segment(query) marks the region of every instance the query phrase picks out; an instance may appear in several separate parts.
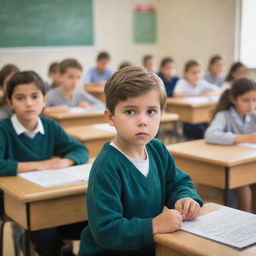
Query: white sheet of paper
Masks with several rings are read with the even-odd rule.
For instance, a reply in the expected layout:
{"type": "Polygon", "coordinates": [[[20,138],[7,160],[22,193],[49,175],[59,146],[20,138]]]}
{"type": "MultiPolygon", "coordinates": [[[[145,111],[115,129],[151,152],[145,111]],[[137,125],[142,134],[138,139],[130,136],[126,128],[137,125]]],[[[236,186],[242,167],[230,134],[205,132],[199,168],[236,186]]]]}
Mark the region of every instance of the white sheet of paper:
{"type": "Polygon", "coordinates": [[[234,209],[227,207],[222,208],[209,214],[201,216],[194,220],[184,222],[181,228],[181,230],[189,232],[212,240],[235,247],[240,249],[256,243],[256,215],[234,209]]]}
{"type": "Polygon", "coordinates": [[[112,132],[116,132],[116,128],[112,126],[111,126],[108,124],[95,124],[97,125],[93,125],[93,128],[99,129],[112,132]]]}
{"type": "Polygon", "coordinates": [[[44,187],[47,187],[61,185],[77,182],[82,181],[86,181],[88,180],[90,171],[92,164],[84,164],[82,165],[78,165],[62,169],[45,170],[39,171],[34,171],[30,172],[20,173],[19,176],[32,182],[44,187]]]}
{"type": "Polygon", "coordinates": [[[69,113],[73,113],[77,114],[82,113],[87,113],[92,112],[92,109],[88,109],[79,107],[72,107],[69,109],[69,113]]]}
{"type": "Polygon", "coordinates": [[[237,144],[237,145],[250,148],[256,149],[256,143],[241,143],[237,144]]]}
{"type": "Polygon", "coordinates": [[[204,103],[213,101],[213,102],[218,100],[219,96],[197,96],[193,97],[186,97],[180,98],[184,101],[191,103],[204,103]]]}

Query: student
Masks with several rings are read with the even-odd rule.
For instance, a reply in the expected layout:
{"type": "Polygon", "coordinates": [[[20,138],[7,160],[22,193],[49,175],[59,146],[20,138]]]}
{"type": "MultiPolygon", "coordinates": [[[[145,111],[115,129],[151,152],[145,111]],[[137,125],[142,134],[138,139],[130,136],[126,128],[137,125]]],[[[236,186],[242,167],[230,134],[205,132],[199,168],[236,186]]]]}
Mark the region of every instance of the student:
{"type": "Polygon", "coordinates": [[[66,59],[61,62],[59,66],[60,70],[60,81],[61,83],[59,87],[52,90],[47,93],[47,99],[46,103],[47,107],[45,108],[44,113],[46,115],[51,112],[68,112],[70,107],[79,107],[87,109],[98,110],[103,109],[105,105],[102,102],[83,90],[78,90],[77,88],[79,84],[81,78],[82,72],[82,67],[78,61],[74,59],[66,59]]]}
{"type": "MultiPolygon", "coordinates": [[[[45,117],[39,117],[45,103],[45,86],[43,80],[33,71],[16,72],[9,82],[6,89],[6,93],[9,104],[14,113],[12,117],[4,119],[0,121],[0,176],[14,176],[19,173],[38,170],[64,168],[76,164],[82,164],[88,161],[88,151],[82,144],[66,134],[62,128],[54,121],[45,117]]],[[[77,223],[75,224],[54,228],[45,229],[31,232],[31,239],[37,251],[40,256],[61,256],[62,239],[78,239],[82,228],[85,227],[85,223],[77,223]]]]}
{"type": "Polygon", "coordinates": [[[145,55],[143,58],[143,67],[149,72],[154,72],[155,74],[156,70],[156,65],[154,57],[151,55],[145,55]]]}
{"type": "MultiPolygon", "coordinates": [[[[244,142],[251,143],[256,143],[256,86],[255,82],[246,78],[242,78],[235,81],[230,89],[224,91],[214,111],[213,120],[205,133],[205,140],[210,143],[225,145],[230,145],[244,142]]],[[[251,212],[252,210],[252,194],[249,185],[236,189],[239,200],[239,209],[251,212]]]]}
{"type": "Polygon", "coordinates": [[[3,119],[10,116],[12,113],[12,112],[7,103],[6,98],[5,92],[7,83],[15,73],[19,71],[19,70],[16,66],[11,64],[7,64],[1,69],[0,74],[0,89],[1,89],[3,93],[3,97],[0,100],[0,119],[3,119]]]}
{"type": "Polygon", "coordinates": [[[160,71],[158,74],[158,75],[162,80],[165,86],[165,87],[167,94],[168,97],[172,97],[173,95],[173,91],[179,78],[176,74],[175,63],[173,59],[168,57],[163,59],[160,66],[160,71]]]}
{"type": "Polygon", "coordinates": [[[223,90],[232,88],[231,87],[233,82],[238,79],[246,77],[248,72],[247,68],[243,63],[239,62],[235,62],[231,67],[228,73],[224,83],[222,84],[222,88],[223,90]]]}
{"type": "Polygon", "coordinates": [[[87,88],[91,88],[98,87],[104,88],[106,81],[110,78],[113,73],[108,67],[109,65],[110,59],[110,55],[106,52],[100,52],[97,57],[97,60],[96,67],[90,69],[85,76],[83,80],[85,89],[87,88]]]}
{"type": "Polygon", "coordinates": [[[53,62],[50,66],[48,72],[49,82],[48,80],[47,85],[48,89],[52,89],[56,88],[60,86],[60,80],[59,63],[57,62],[53,62]]]}
{"type": "Polygon", "coordinates": [[[116,128],[117,134],[113,141],[105,144],[93,165],[90,176],[87,194],[87,203],[89,226],[82,231],[81,238],[79,256],[96,255],[120,255],[132,255],[149,256],[154,255],[154,247],[153,234],[162,233],[172,232],[180,228],[182,220],[197,218],[202,202],[194,189],[193,184],[189,176],[176,167],[175,162],[163,143],[154,138],[158,131],[161,114],[165,106],[166,94],[162,82],[154,73],[150,73],[141,68],[135,67],[128,67],[117,72],[107,82],[105,90],[107,108],[104,113],[108,123],[116,128]]]}
{"type": "MultiPolygon", "coordinates": [[[[209,96],[214,95],[218,95],[220,92],[219,88],[215,85],[208,83],[206,80],[202,79],[202,69],[200,65],[197,61],[191,60],[186,63],[184,71],[184,79],[180,79],[177,84],[174,90],[174,97],[209,96]]],[[[185,136],[189,139],[198,139],[203,138],[203,135],[207,127],[207,123],[192,124],[185,122],[183,125],[183,132],[185,136]]]]}
{"type": "Polygon", "coordinates": [[[208,72],[205,74],[204,79],[210,83],[218,86],[221,87],[224,81],[225,77],[224,72],[225,68],[225,64],[223,58],[219,55],[215,55],[211,57],[208,68],[208,72]]]}

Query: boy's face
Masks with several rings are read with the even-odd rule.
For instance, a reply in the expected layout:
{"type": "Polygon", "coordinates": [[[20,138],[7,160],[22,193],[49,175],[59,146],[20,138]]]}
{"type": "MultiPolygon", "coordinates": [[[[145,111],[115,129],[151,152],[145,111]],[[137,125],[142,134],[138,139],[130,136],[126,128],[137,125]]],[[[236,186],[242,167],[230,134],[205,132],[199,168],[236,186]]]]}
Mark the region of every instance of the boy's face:
{"type": "Polygon", "coordinates": [[[100,72],[105,72],[108,67],[109,63],[109,59],[105,58],[101,59],[100,58],[97,62],[97,67],[100,72]]]}
{"type": "Polygon", "coordinates": [[[161,69],[162,74],[163,73],[165,77],[169,78],[173,77],[176,73],[175,64],[174,62],[170,62],[166,63],[161,69]]]}
{"type": "Polygon", "coordinates": [[[158,131],[160,121],[161,113],[159,91],[153,89],[148,92],[144,94],[137,97],[131,97],[124,101],[119,101],[114,110],[114,114],[110,113],[110,111],[106,109],[106,114],[109,124],[116,127],[117,133],[117,137],[118,141],[122,143],[124,147],[130,147],[143,146],[147,144],[151,139],[155,137],[158,131]]]}
{"type": "Polygon", "coordinates": [[[12,109],[16,114],[18,119],[22,122],[22,121],[27,122],[32,120],[36,120],[42,111],[43,108],[45,104],[45,98],[42,93],[42,91],[33,83],[29,83],[31,84],[22,84],[15,87],[11,100],[9,102],[10,106],[12,109]]]}
{"type": "Polygon", "coordinates": [[[195,65],[191,67],[190,67],[188,71],[185,73],[185,77],[188,81],[190,83],[194,85],[195,84],[201,79],[202,79],[203,75],[203,72],[201,66],[195,65]]]}
{"type": "Polygon", "coordinates": [[[71,67],[66,69],[65,73],[61,74],[60,77],[61,86],[63,86],[66,90],[70,91],[74,91],[78,86],[81,79],[82,73],[82,71],[81,70],[76,68],[71,67]]]}
{"type": "Polygon", "coordinates": [[[155,62],[153,58],[148,59],[145,63],[145,68],[148,72],[152,72],[155,73],[156,71],[156,66],[155,62]]]}

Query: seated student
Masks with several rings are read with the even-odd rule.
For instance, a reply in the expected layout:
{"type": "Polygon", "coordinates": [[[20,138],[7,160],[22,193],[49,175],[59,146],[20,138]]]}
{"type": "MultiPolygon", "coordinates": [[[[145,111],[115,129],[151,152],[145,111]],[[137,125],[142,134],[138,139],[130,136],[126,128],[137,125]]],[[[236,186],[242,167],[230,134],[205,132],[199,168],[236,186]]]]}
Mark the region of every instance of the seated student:
{"type": "Polygon", "coordinates": [[[49,81],[47,83],[47,89],[52,89],[56,88],[60,86],[60,80],[59,63],[57,62],[53,62],[50,66],[48,72],[49,81]]]}
{"type": "MultiPolygon", "coordinates": [[[[76,164],[82,164],[88,161],[88,151],[85,146],[68,135],[64,131],[56,122],[46,117],[39,117],[45,104],[45,86],[43,80],[33,71],[16,72],[7,84],[6,93],[9,104],[14,113],[11,118],[7,118],[0,121],[0,176],[14,176],[18,173],[38,170],[64,168],[76,164]]],[[[31,239],[39,256],[61,256],[62,239],[78,239],[82,228],[86,226],[85,222],[54,228],[50,228],[31,232],[31,239]]]]}
{"type": "Polygon", "coordinates": [[[241,78],[245,78],[247,76],[248,70],[246,66],[242,63],[240,62],[236,62],[234,63],[233,63],[225,79],[225,81],[222,85],[221,87],[223,90],[228,89],[230,89],[232,85],[232,83],[236,80],[241,78]]]}
{"type": "Polygon", "coordinates": [[[162,79],[163,83],[164,83],[168,98],[173,96],[173,91],[179,78],[176,74],[175,63],[173,59],[168,57],[169,58],[164,58],[161,62],[160,68],[160,72],[158,72],[158,76],[162,79]]]}
{"type": "Polygon", "coordinates": [[[59,87],[52,90],[47,93],[46,103],[47,107],[45,108],[44,113],[46,115],[51,112],[68,112],[70,107],[79,107],[88,109],[97,110],[104,109],[105,105],[102,102],[83,90],[78,90],[77,88],[79,84],[81,78],[82,72],[82,67],[78,61],[74,59],[66,59],[61,62],[59,66],[60,70],[60,81],[61,83],[59,87]]]}
{"type": "Polygon", "coordinates": [[[145,55],[143,58],[143,67],[149,72],[154,72],[155,74],[156,70],[156,65],[154,57],[151,55],[145,55]]]}
{"type": "MultiPolygon", "coordinates": [[[[230,145],[244,142],[251,143],[256,143],[256,86],[255,82],[246,78],[242,78],[235,81],[230,89],[224,91],[214,111],[213,120],[205,133],[205,140],[210,143],[225,145],[230,145]]],[[[239,200],[239,209],[251,212],[252,210],[252,194],[249,185],[236,189],[239,200]]]]}
{"type": "Polygon", "coordinates": [[[19,71],[19,70],[16,66],[11,64],[7,64],[1,69],[0,74],[0,88],[3,92],[3,96],[0,100],[0,119],[3,119],[10,116],[12,113],[12,112],[8,104],[7,104],[5,92],[7,83],[15,73],[19,71]]]}
{"type": "MultiPolygon", "coordinates": [[[[184,71],[184,79],[180,79],[177,84],[174,90],[174,97],[208,96],[220,94],[220,89],[215,85],[209,83],[205,80],[201,78],[203,74],[202,69],[200,65],[197,61],[191,60],[186,63],[184,71]]],[[[206,128],[207,128],[207,123],[192,124],[185,122],[183,125],[183,132],[185,136],[189,139],[198,139],[202,138],[206,128]]]]}
{"type": "Polygon", "coordinates": [[[216,55],[212,56],[209,62],[208,71],[203,78],[207,81],[212,84],[214,84],[220,87],[221,87],[224,81],[225,77],[224,71],[225,69],[225,64],[223,58],[219,55],[216,55]]]}
{"type": "Polygon", "coordinates": [[[98,87],[104,88],[105,84],[108,79],[113,73],[108,67],[110,60],[110,55],[106,52],[100,52],[97,57],[97,60],[96,67],[90,69],[87,73],[83,79],[83,81],[85,89],[87,88],[91,88],[98,87]]]}
{"type": "Polygon", "coordinates": [[[113,141],[105,144],[94,163],[90,175],[87,195],[88,227],[83,230],[81,236],[79,256],[96,255],[116,255],[151,256],[155,254],[153,234],[173,232],[180,228],[182,220],[193,219],[198,216],[202,202],[194,189],[193,184],[189,176],[176,167],[174,160],[162,142],[154,138],[158,131],[161,115],[165,107],[166,93],[162,82],[154,73],[150,73],[139,67],[128,67],[117,72],[106,82],[105,91],[107,108],[104,113],[108,123],[116,128],[117,134],[113,141]]]}

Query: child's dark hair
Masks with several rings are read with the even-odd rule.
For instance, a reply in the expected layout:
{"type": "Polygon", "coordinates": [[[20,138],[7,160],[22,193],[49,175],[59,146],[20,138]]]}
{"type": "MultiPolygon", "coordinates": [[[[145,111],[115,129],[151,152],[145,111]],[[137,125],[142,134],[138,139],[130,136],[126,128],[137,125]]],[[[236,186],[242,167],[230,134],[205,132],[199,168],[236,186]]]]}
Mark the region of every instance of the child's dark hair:
{"type": "Polygon", "coordinates": [[[6,93],[8,99],[11,100],[15,87],[19,86],[17,85],[29,84],[33,83],[34,84],[39,88],[44,96],[46,94],[45,85],[43,80],[36,72],[32,71],[24,71],[22,72],[18,72],[14,74],[7,84],[6,93]]]}
{"type": "Polygon", "coordinates": [[[0,88],[4,87],[3,86],[4,80],[10,75],[19,71],[18,67],[14,66],[16,65],[10,64],[5,65],[1,70],[0,73],[0,88]]]}
{"type": "Polygon", "coordinates": [[[97,57],[97,61],[102,60],[100,59],[105,59],[110,60],[110,55],[106,52],[100,52],[97,57]]]}
{"type": "Polygon", "coordinates": [[[201,66],[198,61],[192,60],[188,60],[190,61],[186,62],[184,69],[184,73],[188,72],[192,67],[197,66],[201,66]]]}
{"type": "Polygon", "coordinates": [[[208,70],[209,72],[212,66],[213,65],[218,61],[223,60],[222,56],[220,55],[215,55],[211,57],[209,63],[208,68],[208,70]]]}
{"type": "Polygon", "coordinates": [[[75,59],[70,58],[68,59],[64,59],[64,60],[60,62],[59,66],[59,70],[61,74],[64,74],[67,70],[69,68],[73,68],[77,69],[81,71],[83,71],[82,65],[75,59]]]}
{"type": "Polygon", "coordinates": [[[222,94],[220,98],[216,107],[213,112],[213,117],[220,111],[227,110],[231,108],[229,107],[234,107],[232,100],[237,98],[237,97],[246,93],[250,91],[256,90],[256,84],[253,80],[246,78],[242,78],[235,81],[232,86],[231,89],[226,89],[222,94]]]}
{"type": "Polygon", "coordinates": [[[236,72],[239,68],[244,67],[246,66],[242,63],[240,62],[236,62],[234,63],[233,63],[225,79],[225,81],[232,81],[233,79],[233,72],[236,72]]]}
{"type": "Polygon", "coordinates": [[[164,67],[165,65],[170,63],[174,63],[174,59],[170,57],[167,57],[163,59],[162,60],[160,64],[160,68],[164,67]]]}
{"type": "Polygon", "coordinates": [[[126,67],[116,72],[113,76],[109,78],[105,86],[104,90],[106,98],[106,106],[113,114],[115,109],[115,108],[119,101],[124,101],[131,97],[135,97],[139,96],[148,92],[152,89],[156,89],[159,93],[161,110],[163,110],[165,106],[166,102],[166,93],[165,88],[161,79],[157,75],[152,72],[146,72],[143,68],[139,67],[126,67]]]}
{"type": "Polygon", "coordinates": [[[142,64],[143,62],[143,66],[145,66],[147,61],[153,59],[153,56],[151,55],[146,55],[143,57],[142,64]]]}
{"type": "Polygon", "coordinates": [[[53,73],[58,73],[59,71],[59,63],[57,62],[53,62],[49,67],[48,75],[49,73],[49,75],[53,73]]]}

